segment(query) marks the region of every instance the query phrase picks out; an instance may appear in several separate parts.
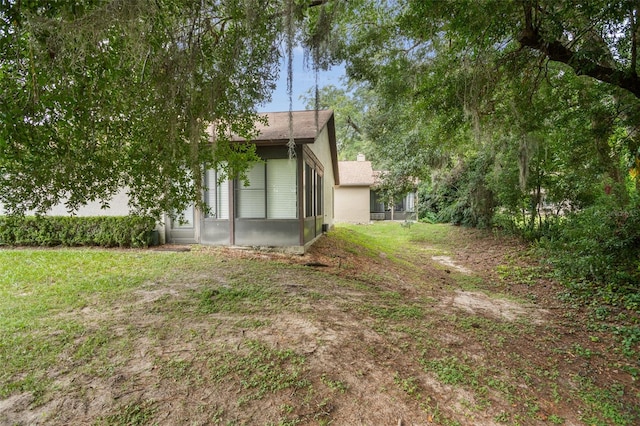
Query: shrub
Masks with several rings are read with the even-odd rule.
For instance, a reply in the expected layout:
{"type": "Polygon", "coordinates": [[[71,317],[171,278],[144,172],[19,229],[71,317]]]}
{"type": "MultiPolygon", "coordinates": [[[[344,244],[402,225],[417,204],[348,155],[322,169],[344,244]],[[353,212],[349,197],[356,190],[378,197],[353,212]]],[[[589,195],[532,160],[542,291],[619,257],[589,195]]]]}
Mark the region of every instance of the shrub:
{"type": "Polygon", "coordinates": [[[153,230],[155,226],[155,219],[141,216],[97,217],[32,216],[0,216],[0,245],[19,246],[90,246],[113,247],[146,247],[152,244],[153,230]]]}
{"type": "Polygon", "coordinates": [[[490,226],[495,206],[495,200],[492,191],[487,187],[486,176],[492,161],[491,153],[480,153],[464,159],[459,159],[457,163],[450,168],[441,170],[432,177],[432,185],[421,188],[420,201],[421,199],[420,217],[430,217],[439,222],[447,222],[457,225],[485,228],[490,226]]]}
{"type": "Polygon", "coordinates": [[[619,208],[607,203],[600,203],[575,213],[568,215],[564,221],[556,223],[546,230],[545,235],[539,242],[539,246],[545,250],[549,261],[565,281],[571,283],[572,290],[583,293],[586,297],[591,297],[595,294],[607,302],[640,311],[640,203],[636,201],[625,208],[619,208]]]}

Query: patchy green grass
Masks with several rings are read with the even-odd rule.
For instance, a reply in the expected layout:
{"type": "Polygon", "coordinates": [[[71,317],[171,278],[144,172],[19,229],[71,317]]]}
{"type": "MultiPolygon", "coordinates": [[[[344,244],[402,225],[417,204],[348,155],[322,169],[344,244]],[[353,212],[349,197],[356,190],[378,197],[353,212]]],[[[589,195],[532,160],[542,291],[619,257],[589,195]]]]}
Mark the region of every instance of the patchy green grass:
{"type": "Polygon", "coordinates": [[[55,364],[62,353],[72,347],[74,359],[81,361],[93,358],[110,338],[106,330],[90,330],[87,325],[76,319],[75,313],[97,302],[108,305],[153,278],[160,278],[168,274],[168,268],[180,269],[185,266],[175,258],[156,253],[137,251],[117,251],[74,249],[56,250],[0,250],[0,363],[3,367],[0,377],[0,398],[16,392],[30,391],[40,394],[43,387],[47,386],[46,370],[55,364]]]}
{"type": "MultiPolygon", "coordinates": [[[[188,252],[76,249],[50,250],[0,250],[0,398],[6,404],[26,398],[22,405],[14,402],[24,416],[34,413],[48,424],[140,425],[147,424],[221,424],[236,425],[355,424],[410,424],[467,425],[493,422],[508,424],[557,424],[570,423],[630,425],[638,421],[640,393],[635,381],[601,382],[593,371],[615,371],[618,378],[635,367],[624,360],[637,351],[637,335],[625,330],[626,344],[613,350],[605,332],[616,326],[612,313],[603,307],[596,313],[610,324],[605,330],[584,328],[576,311],[568,309],[550,313],[545,324],[532,323],[526,316],[510,320],[483,310],[466,310],[451,304],[457,290],[468,288],[488,296],[484,303],[500,298],[521,304],[522,298],[509,294],[509,285],[535,286],[537,270],[509,263],[496,266],[500,294],[479,274],[445,273],[431,263],[431,253],[454,253],[463,230],[443,225],[380,223],[368,226],[340,226],[330,232],[324,258],[336,263],[319,269],[303,266],[307,258],[225,251],[200,247],[188,252]]],[[[0,413],[0,423],[30,424],[29,417],[6,417],[11,410],[0,413]]]]}
{"type": "Polygon", "coordinates": [[[278,350],[270,347],[263,342],[256,340],[249,340],[243,344],[247,349],[246,353],[235,355],[225,351],[210,360],[209,365],[213,372],[214,379],[219,383],[230,381],[248,392],[238,399],[238,405],[241,406],[249,400],[261,399],[268,394],[273,394],[288,389],[295,392],[310,387],[311,383],[306,377],[305,364],[305,357],[289,349],[278,350]]]}
{"type": "Polygon", "coordinates": [[[114,413],[100,418],[96,421],[95,426],[140,426],[149,424],[155,411],[153,402],[149,401],[143,401],[139,402],[131,403],[120,408],[114,413]]]}
{"type": "Polygon", "coordinates": [[[439,224],[433,224],[429,225],[417,223],[410,227],[402,227],[401,223],[386,221],[376,223],[372,225],[356,225],[342,224],[333,231],[340,238],[351,243],[355,246],[354,250],[358,251],[365,247],[367,254],[376,257],[381,252],[393,256],[421,252],[423,243],[434,247],[437,250],[445,250],[451,247],[450,235],[456,230],[449,225],[439,224]]]}
{"type": "Polygon", "coordinates": [[[579,386],[577,392],[579,396],[586,404],[586,409],[582,415],[581,420],[590,425],[604,426],[609,424],[624,425],[634,425],[638,419],[636,410],[632,407],[627,406],[622,400],[625,393],[631,391],[620,384],[616,383],[612,383],[609,387],[597,387],[591,380],[581,377],[574,377],[579,386]]]}

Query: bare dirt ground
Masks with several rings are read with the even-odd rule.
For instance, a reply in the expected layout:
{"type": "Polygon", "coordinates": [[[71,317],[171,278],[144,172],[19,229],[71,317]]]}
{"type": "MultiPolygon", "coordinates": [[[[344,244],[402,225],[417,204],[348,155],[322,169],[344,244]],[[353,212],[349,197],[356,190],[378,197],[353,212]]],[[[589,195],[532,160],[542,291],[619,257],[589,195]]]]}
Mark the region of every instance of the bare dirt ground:
{"type": "MultiPolygon", "coordinates": [[[[421,255],[407,254],[408,265],[383,253],[373,255],[329,236],[318,241],[306,256],[218,249],[200,249],[187,255],[215,257],[210,274],[179,275],[148,284],[114,306],[91,305],[71,314],[84,324],[91,324],[98,335],[107,335],[109,341],[81,360],[69,353],[50,374],[54,389],[43,395],[17,394],[0,402],[0,425],[87,424],[364,425],[633,424],[640,412],[640,388],[630,371],[639,365],[619,352],[615,335],[589,327],[589,312],[560,301],[562,289],[523,256],[526,248],[517,242],[477,231],[458,229],[445,255],[425,244],[421,255]],[[263,280],[271,286],[260,301],[241,293],[221,297],[239,285],[259,286],[263,280]],[[203,311],[203,294],[219,307],[203,311]],[[252,273],[242,273],[251,264],[252,273]]],[[[85,344],[90,334],[77,344],[85,344]]]]}

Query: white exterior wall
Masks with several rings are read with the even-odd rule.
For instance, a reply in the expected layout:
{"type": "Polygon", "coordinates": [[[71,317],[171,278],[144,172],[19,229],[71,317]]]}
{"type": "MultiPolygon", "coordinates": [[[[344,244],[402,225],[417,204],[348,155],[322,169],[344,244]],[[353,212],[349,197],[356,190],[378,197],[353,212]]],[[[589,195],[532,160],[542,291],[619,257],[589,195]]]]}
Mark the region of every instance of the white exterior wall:
{"type": "MultiPolygon", "coordinates": [[[[101,204],[98,202],[91,202],[79,208],[73,215],[77,216],[125,216],[129,214],[130,210],[128,204],[129,198],[127,192],[122,188],[109,202],[109,208],[105,209],[101,209],[101,204]]],[[[68,213],[63,203],[55,206],[47,212],[47,215],[54,216],[66,216],[68,213]]]]}
{"type": "Polygon", "coordinates": [[[335,188],[335,218],[336,222],[365,224],[370,222],[370,190],[369,186],[339,186],[335,188]]]}
{"type": "Polygon", "coordinates": [[[307,145],[320,161],[322,163],[324,170],[323,182],[324,198],[324,208],[323,206],[324,219],[323,223],[328,224],[331,228],[334,223],[334,204],[333,189],[335,185],[335,179],[333,171],[333,162],[331,154],[327,127],[325,126],[313,144],[307,145]]]}
{"type": "MultiPolygon", "coordinates": [[[[73,215],[82,217],[93,216],[125,216],[129,214],[130,210],[128,204],[129,199],[126,189],[121,189],[109,202],[109,208],[102,210],[100,202],[91,202],[86,205],[79,208],[73,215]]],[[[69,216],[69,213],[63,202],[47,211],[46,215],[51,216],[69,216]]],[[[0,206],[0,214],[5,214],[5,211],[1,203],[0,206]]]]}

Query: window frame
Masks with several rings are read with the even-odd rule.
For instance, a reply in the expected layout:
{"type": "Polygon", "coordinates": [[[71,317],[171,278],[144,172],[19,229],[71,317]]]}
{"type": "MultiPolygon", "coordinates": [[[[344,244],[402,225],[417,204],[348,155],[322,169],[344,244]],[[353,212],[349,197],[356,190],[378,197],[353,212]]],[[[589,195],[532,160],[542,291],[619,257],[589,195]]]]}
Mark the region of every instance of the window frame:
{"type": "Polygon", "coordinates": [[[206,189],[204,193],[204,201],[207,208],[204,213],[204,219],[211,219],[228,220],[230,215],[229,212],[230,197],[229,190],[229,183],[230,181],[227,176],[222,182],[219,182],[220,175],[220,171],[213,169],[209,169],[205,171],[205,185],[206,189]],[[211,194],[213,194],[213,209],[210,202],[211,194]],[[226,191],[226,197],[223,197],[223,186],[226,191]],[[213,184],[212,186],[211,177],[213,177],[213,184]]]}
{"type": "MultiPolygon", "coordinates": [[[[260,162],[253,163],[252,168],[262,165],[263,180],[263,184],[262,188],[251,189],[252,184],[249,178],[249,186],[244,186],[243,180],[235,179],[235,195],[234,199],[235,205],[235,218],[240,220],[249,219],[276,220],[296,220],[299,218],[298,193],[300,186],[298,180],[297,163],[294,163],[292,174],[294,181],[292,185],[295,189],[292,199],[295,203],[292,211],[293,215],[289,217],[274,217],[273,211],[270,207],[271,202],[279,203],[279,200],[271,200],[275,197],[269,195],[275,193],[272,186],[270,189],[270,172],[270,166],[276,170],[281,170],[275,162],[286,160],[283,158],[266,159],[260,162]],[[262,196],[261,215],[241,216],[241,207],[243,194],[249,194],[249,191],[262,191],[262,196]]],[[[295,161],[297,160],[285,159],[288,161],[295,161]]]]}

